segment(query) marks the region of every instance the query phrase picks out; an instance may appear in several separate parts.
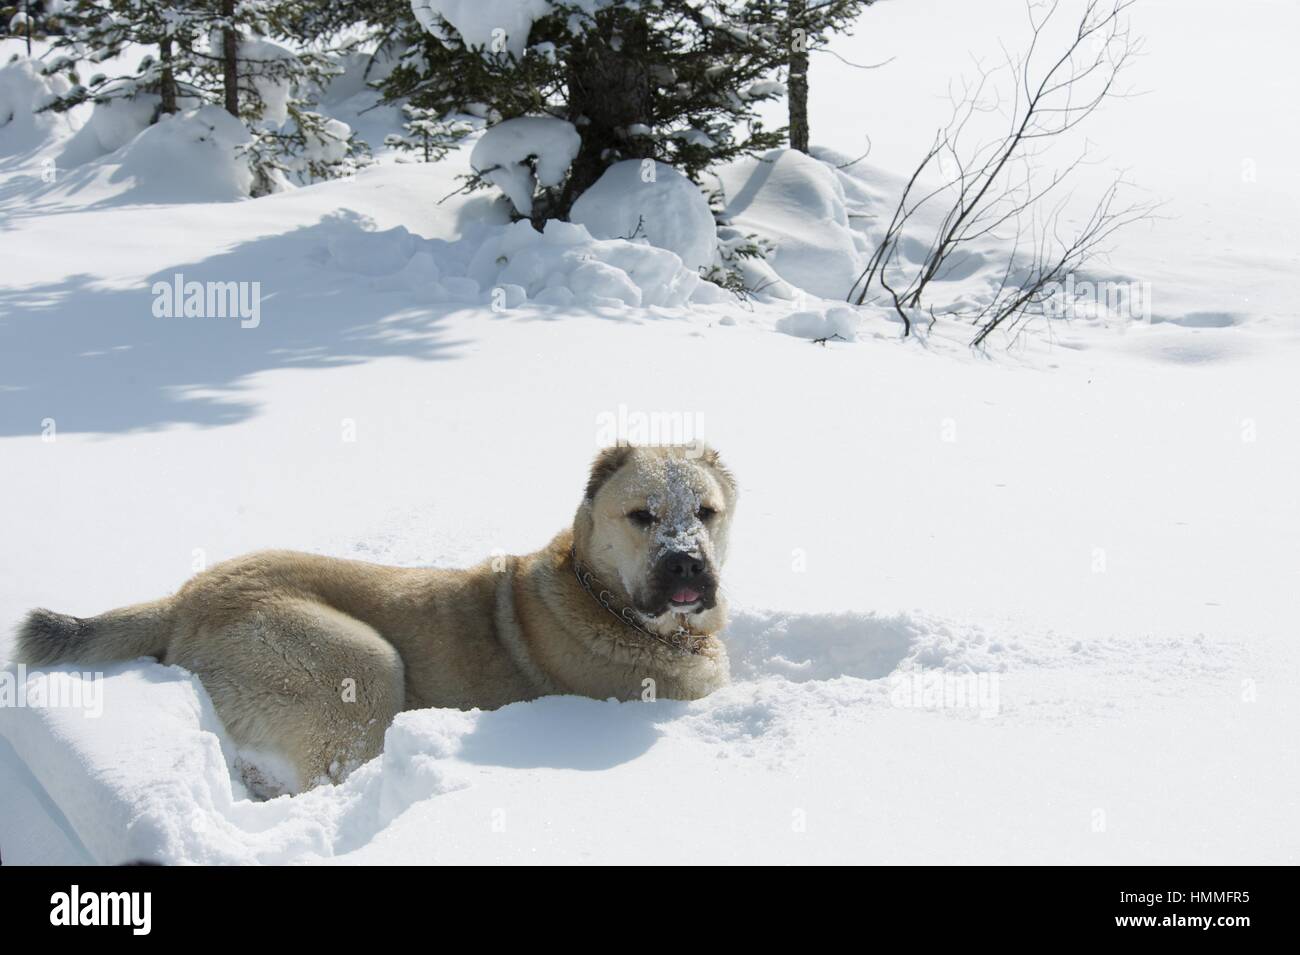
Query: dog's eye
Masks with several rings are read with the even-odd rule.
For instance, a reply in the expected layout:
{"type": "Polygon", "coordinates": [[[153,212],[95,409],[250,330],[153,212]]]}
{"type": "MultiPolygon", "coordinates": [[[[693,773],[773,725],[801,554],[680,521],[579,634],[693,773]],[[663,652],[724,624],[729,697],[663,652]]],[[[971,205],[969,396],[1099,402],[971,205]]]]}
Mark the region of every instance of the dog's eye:
{"type": "Polygon", "coordinates": [[[717,512],[712,508],[705,506],[701,506],[697,512],[697,517],[701,522],[706,522],[715,517],[717,512]]]}
{"type": "Polygon", "coordinates": [[[643,509],[639,509],[628,513],[627,517],[635,524],[643,528],[648,527],[655,522],[654,516],[648,511],[643,509]]]}

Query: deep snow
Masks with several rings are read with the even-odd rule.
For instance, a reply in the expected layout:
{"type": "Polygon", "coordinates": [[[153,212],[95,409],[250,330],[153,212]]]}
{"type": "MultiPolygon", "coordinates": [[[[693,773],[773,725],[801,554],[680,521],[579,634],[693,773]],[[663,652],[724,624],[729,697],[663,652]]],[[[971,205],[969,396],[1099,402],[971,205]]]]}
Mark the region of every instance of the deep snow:
{"type": "MultiPolygon", "coordinates": [[[[1293,231],[1300,200],[1294,176],[1263,175],[1252,194],[1218,173],[1222,146],[1168,156],[1170,92],[1123,104],[1148,122],[1145,175],[1182,217],[1126,238],[1110,262],[1115,274],[1153,283],[1151,322],[1105,313],[1034,328],[1011,348],[968,351],[969,330],[941,320],[930,337],[904,340],[886,312],[844,309],[836,290],[865,251],[905,163],[886,142],[870,160],[836,171],[854,152],[825,121],[828,163],[783,153],[721,173],[735,226],[775,239],[768,299],[735,303],[651,245],[582,237],[575,227],[529,236],[486,194],[449,199],[470,150],[439,166],[382,163],[345,180],[251,201],[174,201],[148,169],[115,173],[132,147],[42,181],[43,162],[77,134],[58,122],[1,129],[0,468],[0,631],[36,604],[82,615],[168,592],[200,566],[262,546],[293,547],[381,562],[452,565],[538,547],[568,521],[608,421],[683,414],[737,472],[742,494],[724,581],[737,612],[728,634],[734,685],[701,702],[626,704],[556,697],[482,714],[432,710],[404,714],[389,732],[385,754],[340,785],[260,804],[243,797],[221,729],[202,690],[184,672],[141,661],[109,669],[99,718],[72,708],[0,707],[0,847],[6,862],[113,862],[143,856],[174,862],[790,861],[1167,863],[1296,862],[1297,725],[1300,423],[1293,231]],[[180,273],[188,280],[261,282],[261,322],[154,317],[149,288],[180,273]],[[1209,240],[1227,222],[1234,246],[1209,240]],[[830,331],[856,341],[810,344],[830,331]]],[[[879,7],[905,50],[935,11],[921,1],[879,7]]],[[[1146,32],[1180,37],[1181,8],[1151,4],[1146,32]]],[[[1248,101],[1259,78],[1219,74],[1223,104],[1248,101]]],[[[975,261],[949,292],[978,296],[994,265],[975,261]]],[[[1154,53],[1148,84],[1186,72],[1167,46],[1154,53]]],[[[1251,126],[1266,157],[1294,131],[1251,126]]],[[[931,91],[894,82],[920,105],[931,91]]]]}

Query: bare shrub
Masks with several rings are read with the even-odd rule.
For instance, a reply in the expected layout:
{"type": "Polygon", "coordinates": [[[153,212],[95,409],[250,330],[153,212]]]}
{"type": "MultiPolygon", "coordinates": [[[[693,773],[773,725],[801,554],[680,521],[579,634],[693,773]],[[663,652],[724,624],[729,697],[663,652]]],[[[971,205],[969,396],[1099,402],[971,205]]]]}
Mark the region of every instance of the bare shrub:
{"type": "Polygon", "coordinates": [[[1140,51],[1140,41],[1132,36],[1125,13],[1134,0],[1088,0],[1077,25],[1053,59],[1044,57],[1045,31],[1058,13],[1060,2],[1026,4],[1031,34],[1026,51],[991,70],[980,67],[975,82],[967,82],[953,100],[953,115],[909,177],[883,237],[847,298],[858,305],[884,296],[903,320],[905,335],[911,333],[914,316],[921,314],[931,283],[944,278],[976,242],[996,238],[1006,243],[1007,260],[993,298],[980,308],[965,308],[949,313],[975,324],[977,346],[999,327],[1016,328],[1029,317],[1040,313],[1059,282],[1102,251],[1117,229],[1152,215],[1152,203],[1124,201],[1121,195],[1128,183],[1116,176],[1082,224],[1067,229],[1064,216],[1071,199],[1065,186],[1074,171],[1092,160],[1086,145],[1070,163],[1044,176],[1039,169],[1050,142],[1079,126],[1109,99],[1129,95],[1116,84],[1140,51]],[[917,212],[927,206],[940,212],[924,254],[910,266],[903,263],[904,234],[918,231],[917,212]],[[971,147],[968,128],[984,114],[1001,113],[1009,120],[1004,132],[971,147]],[[1007,75],[1012,79],[1010,103],[1000,101],[998,83],[1007,75]]]}

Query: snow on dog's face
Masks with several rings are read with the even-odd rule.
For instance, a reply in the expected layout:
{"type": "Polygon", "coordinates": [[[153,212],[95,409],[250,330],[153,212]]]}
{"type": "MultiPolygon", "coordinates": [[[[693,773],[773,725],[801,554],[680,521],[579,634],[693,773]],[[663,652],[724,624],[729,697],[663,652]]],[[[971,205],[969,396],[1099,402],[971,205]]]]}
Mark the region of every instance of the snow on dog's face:
{"type": "Polygon", "coordinates": [[[714,451],[702,445],[645,447],[615,447],[602,452],[594,462],[585,500],[574,528],[579,555],[606,585],[620,587],[628,602],[647,619],[649,627],[668,633],[683,624],[706,633],[721,628],[725,612],[719,588],[719,572],[726,555],[727,535],[736,498],[735,484],[714,451]]]}

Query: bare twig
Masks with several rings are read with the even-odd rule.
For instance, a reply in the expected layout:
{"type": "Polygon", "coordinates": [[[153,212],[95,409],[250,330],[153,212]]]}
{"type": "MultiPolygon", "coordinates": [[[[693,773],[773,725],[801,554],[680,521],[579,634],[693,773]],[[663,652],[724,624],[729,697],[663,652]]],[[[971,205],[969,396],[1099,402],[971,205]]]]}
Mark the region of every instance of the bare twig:
{"type": "Polygon", "coordinates": [[[1135,0],[1088,0],[1076,27],[1055,59],[1042,66],[1044,31],[1059,9],[1059,0],[1044,4],[1027,1],[1030,37],[1025,53],[1015,57],[1004,49],[1005,64],[992,71],[977,63],[975,80],[962,82],[960,92],[952,95],[954,112],[906,183],[888,228],[849,293],[849,300],[863,305],[874,284],[886,292],[910,333],[910,314],[921,308],[931,284],[949,274],[967,248],[981,240],[1007,238],[1001,233],[1010,229],[1015,240],[993,298],[970,317],[979,330],[973,344],[983,343],[994,329],[1010,320],[1013,328],[1044,302],[1051,287],[1095,255],[1118,228],[1151,216],[1155,208],[1149,204],[1123,204],[1117,199],[1122,178],[1115,179],[1073,238],[1061,239],[1064,197],[1044,216],[1043,205],[1061,193],[1077,168],[1091,161],[1086,145],[1077,157],[1045,178],[1035,172],[1048,142],[1076,128],[1109,99],[1125,96],[1116,83],[1142,47],[1130,31],[1125,13],[1135,0]],[[941,195],[947,204],[932,231],[923,257],[914,270],[895,279],[886,273],[899,259],[904,233],[918,211],[941,195]],[[963,137],[976,117],[1001,112],[1008,118],[1004,133],[970,148],[963,137]],[[1014,80],[1006,103],[997,93],[994,77],[1005,70],[1014,80]],[[919,195],[918,182],[938,171],[940,186],[919,195]],[[1022,260],[1021,248],[1030,248],[1028,260],[1022,260]]]}

